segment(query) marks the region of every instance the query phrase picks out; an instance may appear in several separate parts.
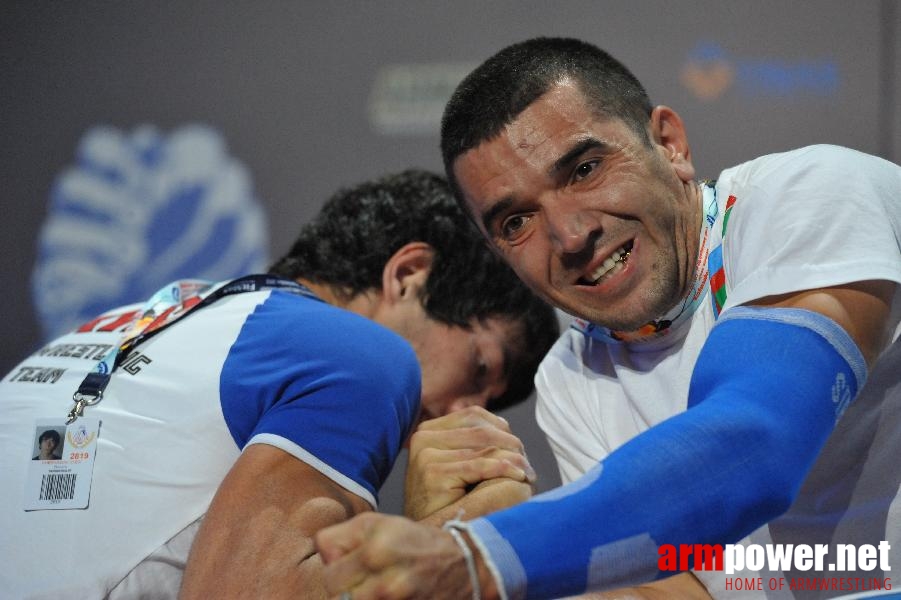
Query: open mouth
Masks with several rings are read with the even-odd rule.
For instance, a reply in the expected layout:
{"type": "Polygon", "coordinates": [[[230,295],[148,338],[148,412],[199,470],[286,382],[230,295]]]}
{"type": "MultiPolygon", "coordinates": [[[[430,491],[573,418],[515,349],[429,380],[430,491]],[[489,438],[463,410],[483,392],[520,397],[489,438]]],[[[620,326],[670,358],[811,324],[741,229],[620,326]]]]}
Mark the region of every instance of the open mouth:
{"type": "Polygon", "coordinates": [[[582,278],[581,282],[588,285],[597,285],[605,278],[627,262],[633,247],[633,241],[631,240],[610,254],[597,269],[586,278],[582,278]]]}

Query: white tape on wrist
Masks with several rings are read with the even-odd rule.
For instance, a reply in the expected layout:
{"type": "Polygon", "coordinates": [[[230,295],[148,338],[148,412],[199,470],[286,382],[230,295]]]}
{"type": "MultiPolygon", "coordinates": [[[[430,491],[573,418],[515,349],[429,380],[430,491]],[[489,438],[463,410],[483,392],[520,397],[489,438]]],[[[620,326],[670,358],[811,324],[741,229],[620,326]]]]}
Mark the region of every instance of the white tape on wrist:
{"type": "Polygon", "coordinates": [[[474,557],[466,541],[460,532],[459,522],[449,521],[444,524],[443,529],[451,534],[463,554],[466,564],[472,587],[472,600],[481,600],[481,596],[480,583],[474,557]]]}

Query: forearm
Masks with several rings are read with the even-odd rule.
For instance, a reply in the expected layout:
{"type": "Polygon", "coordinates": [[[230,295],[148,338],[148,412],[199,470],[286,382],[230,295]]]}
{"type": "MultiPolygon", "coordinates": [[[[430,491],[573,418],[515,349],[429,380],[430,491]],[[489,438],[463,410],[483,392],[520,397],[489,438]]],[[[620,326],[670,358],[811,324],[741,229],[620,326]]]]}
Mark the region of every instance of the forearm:
{"type": "MultiPolygon", "coordinates": [[[[635,586],[600,592],[591,592],[578,596],[572,600],[669,600],[676,597],[682,600],[712,600],[705,586],[690,572],[675,575],[666,579],[635,586]]],[[[492,574],[484,562],[477,562],[476,567],[480,596],[484,600],[492,600],[500,597],[492,574]]],[[[472,541],[465,534],[461,534],[464,541],[475,559],[477,551],[472,541]]],[[[472,582],[461,581],[458,587],[472,589],[472,582]]]]}
{"type": "MultiPolygon", "coordinates": [[[[721,323],[707,357],[703,352],[698,364],[712,365],[693,379],[689,410],[658,425],[625,444],[582,479],[516,507],[470,523],[468,527],[475,543],[488,554],[509,592],[532,598],[544,598],[638,584],[660,577],[657,566],[659,544],[729,543],[738,539],[786,510],[836,420],[832,389],[839,373],[851,398],[856,392],[863,360],[858,351],[850,361],[816,330],[789,323],[767,321],[748,327],[721,323]],[[756,361],[743,377],[736,377],[722,351],[736,340],[746,345],[748,360],[756,361]],[[797,352],[804,356],[803,363],[789,361],[797,352]],[[565,545],[559,536],[565,530],[565,545]]],[[[834,324],[816,322],[832,335],[847,336],[834,324]]]]}

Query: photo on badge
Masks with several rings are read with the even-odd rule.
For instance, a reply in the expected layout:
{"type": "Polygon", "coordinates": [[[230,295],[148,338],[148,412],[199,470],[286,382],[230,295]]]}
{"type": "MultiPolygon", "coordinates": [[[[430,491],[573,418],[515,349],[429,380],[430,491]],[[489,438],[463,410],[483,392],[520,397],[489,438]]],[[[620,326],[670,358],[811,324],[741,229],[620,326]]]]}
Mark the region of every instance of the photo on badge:
{"type": "Polygon", "coordinates": [[[64,421],[56,419],[38,420],[32,433],[33,443],[24,497],[24,510],[69,509],[84,509],[88,507],[100,421],[94,418],[82,417],[67,425],[64,421]]]}

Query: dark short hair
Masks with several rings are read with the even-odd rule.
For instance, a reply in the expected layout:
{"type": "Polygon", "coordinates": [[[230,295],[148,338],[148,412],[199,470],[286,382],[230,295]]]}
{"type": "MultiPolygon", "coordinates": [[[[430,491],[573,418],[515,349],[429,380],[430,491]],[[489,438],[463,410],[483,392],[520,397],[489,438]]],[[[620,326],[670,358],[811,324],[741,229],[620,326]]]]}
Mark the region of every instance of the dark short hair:
{"type": "Polygon", "coordinates": [[[501,319],[518,325],[510,344],[514,349],[507,366],[507,393],[491,402],[490,408],[497,409],[525,399],[533,390],[533,378],[539,362],[560,333],[555,312],[527,288],[504,262],[489,250],[479,232],[456,203],[445,179],[436,174],[420,170],[408,170],[339,191],[328,200],[314,219],[303,227],[289,252],[270,268],[270,272],[291,279],[303,278],[329,287],[347,300],[371,289],[381,289],[383,269],[391,256],[404,245],[415,241],[427,243],[435,253],[421,301],[428,316],[449,325],[469,328],[474,320],[501,319]]]}
{"type": "Polygon", "coordinates": [[[567,78],[575,81],[592,109],[601,117],[621,119],[646,142],[650,143],[646,128],[653,108],[643,85],[625,66],[600,48],[576,39],[539,37],[506,47],[488,59],[473,71],[459,84],[445,108],[441,126],[441,149],[446,172],[455,191],[459,192],[452,170],[453,162],[462,154],[495,137],[524,110],[556,84],[567,78]]]}
{"type": "Polygon", "coordinates": [[[55,441],[55,446],[59,446],[61,441],[61,437],[59,433],[55,430],[50,429],[43,432],[39,437],[38,443],[40,444],[47,438],[51,438],[55,441]]]}

